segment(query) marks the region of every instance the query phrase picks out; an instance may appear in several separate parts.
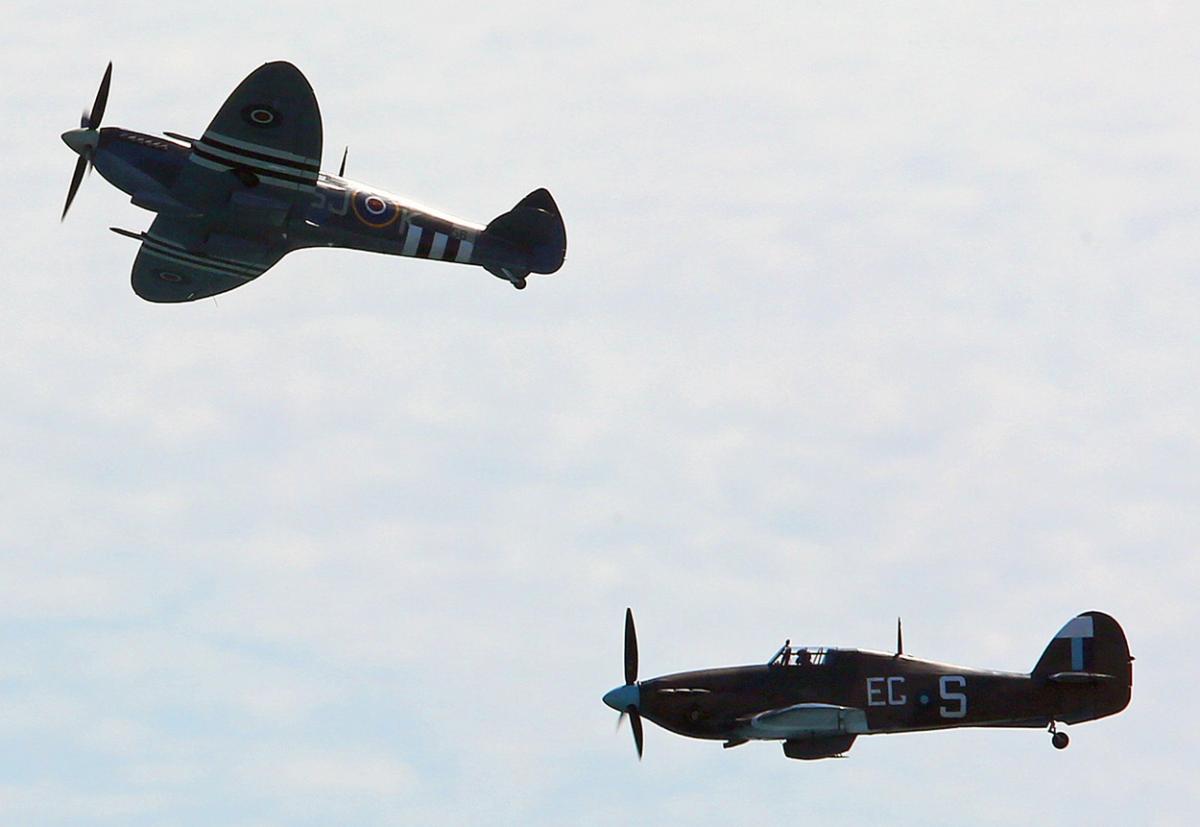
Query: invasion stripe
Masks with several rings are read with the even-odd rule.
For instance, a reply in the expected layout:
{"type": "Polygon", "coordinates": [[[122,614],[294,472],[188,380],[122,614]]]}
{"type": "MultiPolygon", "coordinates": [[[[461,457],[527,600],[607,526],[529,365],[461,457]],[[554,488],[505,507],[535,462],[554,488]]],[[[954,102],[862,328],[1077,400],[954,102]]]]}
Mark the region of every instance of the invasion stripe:
{"type": "Polygon", "coordinates": [[[144,252],[149,255],[161,258],[176,264],[182,264],[188,267],[205,270],[248,281],[255,277],[235,272],[204,262],[192,261],[165,251],[147,247],[144,252]]]}
{"type": "Polygon", "coordinates": [[[200,156],[194,150],[189,156],[189,160],[207,168],[221,172],[226,172],[239,167],[250,170],[256,174],[262,182],[289,189],[308,192],[313,190],[316,186],[312,181],[301,184],[296,183],[292,176],[288,176],[286,181],[281,174],[266,172],[260,172],[243,165],[235,165],[228,162],[210,160],[200,156]]]}
{"type": "Polygon", "coordinates": [[[141,235],[141,239],[150,245],[165,249],[183,255],[214,262],[234,268],[238,268],[257,273],[263,271],[261,265],[240,260],[206,255],[189,251],[183,245],[166,238],[146,232],[141,235]]]}
{"type": "Polygon", "coordinates": [[[409,256],[415,255],[420,241],[423,234],[422,228],[418,226],[409,224],[404,245],[402,251],[402,255],[409,256]]]}
{"type": "Polygon", "coordinates": [[[197,147],[192,150],[194,155],[214,162],[223,164],[232,168],[244,168],[256,173],[266,175],[283,180],[304,184],[315,184],[316,176],[308,177],[265,167],[260,164],[227,160],[206,150],[197,147]]]}
{"type": "Polygon", "coordinates": [[[453,260],[460,263],[469,263],[470,261],[473,250],[473,242],[469,240],[463,240],[459,248],[457,255],[453,260]]]}
{"type": "Polygon", "coordinates": [[[448,237],[445,233],[434,233],[432,244],[429,253],[429,257],[433,259],[442,259],[448,237]]]}
{"type": "Polygon", "coordinates": [[[203,150],[207,156],[222,159],[227,158],[237,163],[265,169],[270,169],[286,175],[298,175],[315,180],[317,172],[306,167],[302,168],[290,165],[285,162],[270,162],[266,160],[261,160],[248,154],[244,154],[211,145],[203,140],[193,145],[193,150],[203,150]]]}
{"type": "Polygon", "coordinates": [[[224,271],[243,278],[252,278],[262,273],[265,268],[255,267],[241,263],[205,256],[196,255],[163,243],[147,235],[142,241],[148,251],[186,263],[192,263],[212,269],[224,271]]]}
{"type": "Polygon", "coordinates": [[[415,253],[416,257],[428,258],[435,237],[438,233],[423,233],[415,253]]]}
{"type": "Polygon", "coordinates": [[[320,171],[319,164],[315,164],[278,157],[261,152],[245,150],[205,136],[195,143],[205,145],[214,150],[220,150],[238,156],[285,166],[298,170],[316,173],[320,171]]]}
{"type": "Polygon", "coordinates": [[[261,153],[270,159],[282,162],[295,162],[319,169],[320,158],[311,158],[284,150],[256,143],[244,141],[209,130],[205,132],[202,139],[221,144],[248,153],[261,153]]]}
{"type": "Polygon", "coordinates": [[[244,278],[253,278],[262,273],[265,268],[248,267],[218,259],[185,253],[169,248],[151,245],[147,245],[148,250],[157,253],[170,256],[180,261],[189,262],[226,271],[244,278]]]}
{"type": "Polygon", "coordinates": [[[457,237],[451,236],[446,245],[444,252],[441,257],[444,261],[454,261],[458,253],[461,240],[457,237]]]}
{"type": "Polygon", "coordinates": [[[257,277],[262,272],[244,272],[230,268],[214,262],[202,259],[198,260],[194,257],[180,255],[172,251],[147,246],[144,250],[147,254],[160,257],[181,265],[208,270],[232,277],[247,281],[257,277]]]}

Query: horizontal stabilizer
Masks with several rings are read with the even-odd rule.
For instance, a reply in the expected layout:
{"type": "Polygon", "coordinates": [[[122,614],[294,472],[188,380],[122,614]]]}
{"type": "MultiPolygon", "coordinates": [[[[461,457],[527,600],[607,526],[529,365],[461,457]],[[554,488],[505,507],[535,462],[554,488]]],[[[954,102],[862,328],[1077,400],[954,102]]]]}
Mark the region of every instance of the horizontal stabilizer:
{"type": "Polygon", "coordinates": [[[1118,679],[1115,675],[1091,672],[1067,671],[1054,673],[1048,676],[1047,680],[1051,682],[1062,683],[1094,683],[1102,681],[1110,681],[1118,679]]]}

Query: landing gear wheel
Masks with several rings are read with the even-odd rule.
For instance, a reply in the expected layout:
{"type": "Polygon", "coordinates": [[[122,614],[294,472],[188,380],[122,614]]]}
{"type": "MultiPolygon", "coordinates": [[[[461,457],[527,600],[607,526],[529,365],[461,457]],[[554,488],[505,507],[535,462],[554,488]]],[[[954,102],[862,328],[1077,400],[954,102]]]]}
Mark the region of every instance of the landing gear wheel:
{"type": "Polygon", "coordinates": [[[1055,732],[1052,736],[1052,744],[1055,749],[1062,750],[1066,748],[1069,744],[1069,736],[1064,732],[1055,732]]]}
{"type": "Polygon", "coordinates": [[[519,279],[516,279],[511,282],[516,289],[521,290],[525,289],[526,285],[526,280],[523,278],[519,279]]]}

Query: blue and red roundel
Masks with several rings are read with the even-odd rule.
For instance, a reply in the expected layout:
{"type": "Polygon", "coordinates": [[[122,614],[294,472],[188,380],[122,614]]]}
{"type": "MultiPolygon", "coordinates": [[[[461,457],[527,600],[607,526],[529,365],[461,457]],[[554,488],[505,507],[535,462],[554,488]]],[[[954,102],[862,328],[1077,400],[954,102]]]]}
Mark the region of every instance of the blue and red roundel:
{"type": "Polygon", "coordinates": [[[384,228],[395,222],[400,215],[401,210],[397,204],[376,194],[358,191],[353,194],[352,207],[357,218],[369,227],[376,228],[384,228]]]}

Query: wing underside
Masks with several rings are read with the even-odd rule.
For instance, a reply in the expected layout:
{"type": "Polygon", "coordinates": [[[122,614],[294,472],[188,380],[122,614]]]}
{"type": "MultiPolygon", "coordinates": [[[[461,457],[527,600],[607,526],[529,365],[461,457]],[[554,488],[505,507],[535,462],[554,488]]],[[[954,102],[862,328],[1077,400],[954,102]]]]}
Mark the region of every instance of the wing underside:
{"type": "Polygon", "coordinates": [[[172,303],[193,301],[226,292],[249,282],[270,268],[286,252],[284,248],[224,235],[205,232],[198,221],[159,216],[148,231],[139,235],[126,233],[143,241],[132,270],[132,287],[136,294],[147,301],[172,303]]]}
{"type": "Polygon", "coordinates": [[[188,205],[188,213],[160,213],[146,233],[119,232],[143,242],[132,271],[132,287],[139,297],[152,302],[187,302],[220,294],[249,282],[270,268],[289,250],[286,233],[288,218],[315,196],[322,149],[321,116],[311,86],[301,72],[290,63],[279,61],[262,65],[243,80],[224,103],[200,139],[190,139],[191,152],[171,187],[172,200],[188,205]]]}
{"type": "Polygon", "coordinates": [[[231,94],[200,138],[192,142],[190,157],[176,185],[187,203],[206,203],[215,207],[227,202],[231,194],[251,190],[271,198],[298,203],[307,202],[315,191],[323,144],[321,116],[313,90],[302,73],[290,63],[280,61],[265,64],[247,76],[231,94]]]}

